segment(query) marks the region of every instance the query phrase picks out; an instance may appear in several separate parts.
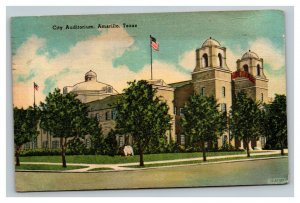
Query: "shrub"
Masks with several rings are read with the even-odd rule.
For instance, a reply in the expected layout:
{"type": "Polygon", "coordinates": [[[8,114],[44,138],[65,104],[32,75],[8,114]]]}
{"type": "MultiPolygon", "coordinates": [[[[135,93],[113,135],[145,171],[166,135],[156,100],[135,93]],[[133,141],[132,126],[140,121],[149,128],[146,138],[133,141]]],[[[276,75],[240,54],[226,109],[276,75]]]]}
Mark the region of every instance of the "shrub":
{"type": "Polygon", "coordinates": [[[104,143],[103,150],[101,153],[101,154],[110,155],[108,156],[113,156],[117,154],[118,154],[118,146],[116,138],[116,132],[113,130],[111,130],[108,134],[108,136],[104,139],[104,143]]]}
{"type": "Polygon", "coordinates": [[[46,149],[34,149],[22,150],[20,154],[20,156],[42,156],[55,155],[59,155],[61,154],[61,150],[59,149],[48,149],[44,148],[46,149]]]}
{"type": "Polygon", "coordinates": [[[81,154],[85,154],[86,148],[86,146],[83,140],[79,138],[75,138],[77,139],[71,140],[68,142],[68,149],[71,154],[75,154],[77,155],[81,154]]]}

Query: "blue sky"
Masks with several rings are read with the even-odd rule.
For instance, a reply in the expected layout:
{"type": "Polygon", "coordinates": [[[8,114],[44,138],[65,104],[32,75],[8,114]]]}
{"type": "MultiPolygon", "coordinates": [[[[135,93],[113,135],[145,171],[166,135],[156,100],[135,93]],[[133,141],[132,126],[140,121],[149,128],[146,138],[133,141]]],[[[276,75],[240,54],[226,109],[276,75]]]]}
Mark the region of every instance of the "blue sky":
{"type": "MultiPolygon", "coordinates": [[[[150,63],[149,34],[153,35],[160,44],[160,52],[153,52],[153,60],[174,67],[176,71],[185,75],[189,75],[193,67],[184,67],[182,61],[186,54],[201,46],[207,38],[212,37],[220,42],[222,46],[226,47],[234,56],[239,57],[256,43],[259,50],[254,50],[260,56],[268,56],[265,50],[273,50],[275,54],[284,58],[284,12],[272,10],[268,11],[201,12],[185,13],[141,14],[107,15],[68,16],[24,17],[17,17],[12,19],[12,44],[13,60],[17,61],[17,58],[28,58],[26,64],[21,66],[19,61],[16,68],[24,70],[14,72],[14,84],[20,84],[31,83],[42,78],[41,73],[45,61],[54,62],[57,58],[69,54],[79,43],[87,41],[106,34],[106,30],[90,29],[76,30],[66,30],[60,31],[51,29],[53,25],[80,25],[117,24],[122,25],[123,23],[132,24],[137,24],[137,28],[128,28],[124,29],[125,33],[122,40],[126,40],[126,37],[132,39],[132,43],[127,43],[125,48],[116,46],[114,51],[118,54],[109,61],[112,68],[117,69],[121,67],[126,67],[130,72],[138,73],[144,69],[150,63]],[[21,51],[25,46],[30,47],[30,42],[38,44],[35,54],[31,59],[26,55],[26,51],[21,51]],[[43,57],[43,63],[38,63],[36,58],[43,57]],[[262,48],[264,45],[269,47],[262,48]]],[[[56,72],[49,75],[43,73],[44,79],[40,81],[43,91],[44,96],[55,87],[59,85],[59,79],[72,74],[81,74],[80,67],[73,67],[67,63],[56,70],[56,72]]],[[[270,64],[265,58],[265,73],[271,76],[284,76],[285,71],[284,62],[280,61],[279,68],[270,57],[270,64]]],[[[95,67],[99,73],[102,67],[95,67]]],[[[101,44],[97,48],[102,49],[101,44]]],[[[92,66],[97,63],[91,63],[90,66],[92,66]]],[[[105,82],[115,82],[115,80],[105,82]]],[[[233,62],[231,66],[235,66],[233,62]]],[[[229,67],[233,69],[236,67],[229,67]]]]}

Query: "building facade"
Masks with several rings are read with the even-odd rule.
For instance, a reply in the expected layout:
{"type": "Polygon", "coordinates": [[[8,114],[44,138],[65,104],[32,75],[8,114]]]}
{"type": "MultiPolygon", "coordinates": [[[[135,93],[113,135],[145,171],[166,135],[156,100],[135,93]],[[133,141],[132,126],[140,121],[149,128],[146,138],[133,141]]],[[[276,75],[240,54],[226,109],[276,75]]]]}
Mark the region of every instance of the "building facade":
{"type": "MultiPolygon", "coordinates": [[[[170,84],[166,84],[163,79],[147,80],[157,91],[157,96],[159,96],[166,102],[169,107],[169,113],[171,116],[170,128],[166,133],[166,140],[169,142],[176,142],[183,146],[187,144],[188,139],[184,134],[180,122],[182,111],[187,102],[189,97],[194,94],[200,94],[206,96],[213,96],[219,104],[220,111],[224,111],[229,112],[232,105],[232,100],[233,94],[243,91],[251,98],[257,101],[268,103],[268,80],[264,73],[264,68],[263,59],[250,50],[242,55],[241,59],[237,59],[236,67],[228,67],[227,64],[226,48],[222,46],[217,40],[210,38],[204,42],[200,48],[196,49],[195,54],[196,65],[191,75],[191,80],[174,83],[170,84]],[[237,71],[232,72],[233,68],[237,71]]],[[[111,130],[115,128],[115,121],[116,113],[114,105],[120,95],[114,90],[113,86],[104,83],[98,82],[96,73],[91,70],[85,74],[85,80],[72,86],[64,87],[63,92],[74,92],[82,102],[88,104],[89,108],[89,116],[97,118],[103,130],[104,137],[106,137],[111,130]]],[[[24,148],[58,148],[60,144],[58,139],[40,129],[38,137],[36,141],[26,144],[24,148]]],[[[230,131],[219,137],[217,143],[207,147],[221,147],[226,144],[230,144],[243,149],[244,145],[240,140],[235,140],[230,137],[230,131]]],[[[133,141],[130,135],[117,135],[116,138],[120,147],[128,144],[132,144],[133,141]]],[[[258,149],[264,148],[265,138],[261,138],[258,140],[252,140],[249,148],[258,149]]],[[[88,147],[90,144],[90,138],[88,134],[85,138],[88,147]]]]}
{"type": "MultiPolygon", "coordinates": [[[[181,115],[181,111],[187,102],[189,97],[193,94],[200,94],[206,96],[213,96],[219,104],[220,110],[228,113],[232,105],[232,95],[244,90],[247,96],[257,101],[268,103],[268,80],[264,74],[263,63],[263,59],[258,57],[258,55],[250,50],[242,55],[241,59],[237,59],[236,71],[232,72],[233,67],[229,68],[226,62],[226,48],[221,46],[221,45],[216,39],[209,38],[204,42],[200,48],[196,49],[195,54],[196,65],[191,75],[191,80],[170,84],[175,89],[175,93],[174,97],[176,113],[176,132],[178,143],[184,146],[188,139],[183,133],[180,123],[181,115]]],[[[229,131],[220,137],[217,142],[208,147],[221,147],[226,144],[230,144],[235,147],[244,148],[244,143],[231,137],[229,131]]],[[[258,140],[252,140],[250,143],[250,149],[259,149],[263,148],[266,141],[264,137],[262,137],[258,140]]]]}

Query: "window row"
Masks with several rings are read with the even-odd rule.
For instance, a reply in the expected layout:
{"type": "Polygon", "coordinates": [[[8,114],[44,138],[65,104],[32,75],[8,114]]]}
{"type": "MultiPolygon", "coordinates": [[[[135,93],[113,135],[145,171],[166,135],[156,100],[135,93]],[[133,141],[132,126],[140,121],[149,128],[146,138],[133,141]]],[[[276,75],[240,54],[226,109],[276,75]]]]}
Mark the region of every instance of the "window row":
{"type": "MultiPolygon", "coordinates": [[[[256,66],[257,76],[260,76],[261,74],[261,68],[259,64],[256,66]]],[[[244,66],[243,64],[243,69],[244,71],[249,73],[249,67],[246,63],[244,66]]]]}
{"type": "MultiPolygon", "coordinates": [[[[225,86],[222,86],[221,89],[221,97],[225,98],[226,96],[226,90],[225,86]]],[[[203,96],[205,96],[205,92],[206,88],[204,87],[202,87],[200,91],[200,94],[203,96]]]]}
{"type": "MultiPolygon", "coordinates": [[[[95,116],[98,121],[105,120],[115,120],[117,115],[117,112],[114,108],[113,110],[107,111],[105,112],[104,117],[102,120],[102,115],[101,115],[98,113],[95,114],[95,116]]],[[[91,114],[91,117],[94,117],[94,114],[91,114]]]]}
{"type": "MultiPolygon", "coordinates": [[[[49,144],[50,142],[46,140],[47,141],[42,141],[42,148],[49,149],[47,148],[56,149],[60,148],[60,141],[56,140],[55,140],[51,142],[51,146],[49,146],[49,144]]],[[[37,143],[37,142],[35,139],[34,141],[26,143],[24,146],[24,149],[36,149],[38,148],[37,143]]],[[[91,146],[91,139],[85,139],[85,141],[86,147],[90,148],[91,146]]]]}
{"type": "MultiPolygon", "coordinates": [[[[202,55],[202,66],[205,67],[209,67],[208,59],[208,55],[206,53],[202,55]]],[[[218,65],[219,67],[223,67],[223,58],[221,53],[219,53],[218,56],[218,60],[219,64],[218,65]]]]}

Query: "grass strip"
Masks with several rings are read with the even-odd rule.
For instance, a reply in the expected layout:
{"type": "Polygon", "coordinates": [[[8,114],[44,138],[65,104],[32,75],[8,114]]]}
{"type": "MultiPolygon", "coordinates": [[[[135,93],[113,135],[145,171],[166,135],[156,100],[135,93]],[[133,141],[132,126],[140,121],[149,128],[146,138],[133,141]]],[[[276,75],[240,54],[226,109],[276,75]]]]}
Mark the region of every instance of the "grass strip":
{"type": "MultiPolygon", "coordinates": [[[[73,163],[96,164],[115,164],[130,163],[139,162],[139,155],[132,156],[126,157],[117,155],[113,157],[105,155],[66,155],[67,163],[73,163]]],[[[202,152],[193,152],[189,153],[173,153],[151,154],[144,154],[144,160],[149,162],[152,161],[173,160],[180,159],[193,158],[202,157],[202,152]]],[[[42,162],[61,163],[61,156],[30,156],[28,157],[20,157],[21,162],[42,162]]],[[[216,156],[231,155],[244,154],[247,152],[239,151],[232,151],[228,152],[207,152],[207,156],[216,156]]],[[[262,151],[254,151],[250,153],[257,153],[262,151]]]]}
{"type": "Polygon", "coordinates": [[[20,166],[16,166],[15,170],[68,170],[77,169],[86,168],[86,166],[82,166],[70,165],[66,167],[62,167],[61,165],[53,165],[37,164],[21,164],[20,166]]]}
{"type": "MultiPolygon", "coordinates": [[[[205,162],[201,160],[195,160],[193,161],[184,161],[178,162],[162,163],[152,164],[148,164],[144,166],[135,165],[129,166],[124,166],[122,167],[135,168],[144,168],[153,167],[166,166],[179,165],[196,164],[203,163],[205,162]]],[[[273,155],[261,155],[249,157],[234,157],[230,158],[212,159],[208,160],[204,163],[212,162],[224,161],[235,160],[249,159],[249,158],[253,159],[258,158],[275,157],[278,157],[282,155],[278,154],[275,154],[273,155]]]]}

